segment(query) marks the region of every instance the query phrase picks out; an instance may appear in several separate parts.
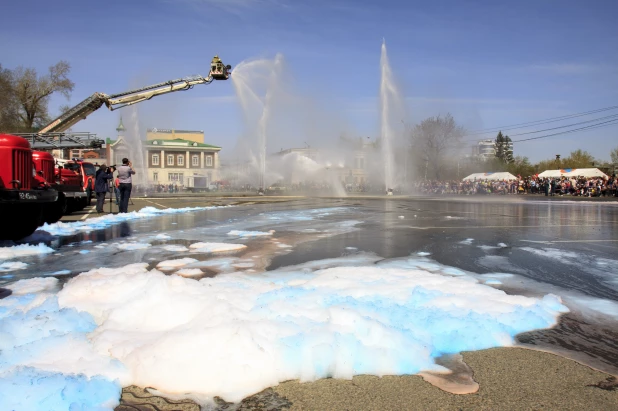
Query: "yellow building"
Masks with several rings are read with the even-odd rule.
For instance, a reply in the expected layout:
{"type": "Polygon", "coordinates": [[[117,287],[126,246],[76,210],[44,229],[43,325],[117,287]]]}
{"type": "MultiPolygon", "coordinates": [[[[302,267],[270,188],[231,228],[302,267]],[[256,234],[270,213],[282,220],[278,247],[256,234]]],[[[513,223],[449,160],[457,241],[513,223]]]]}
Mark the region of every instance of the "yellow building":
{"type": "Polygon", "coordinates": [[[163,129],[152,128],[147,130],[146,139],[147,141],[156,140],[175,140],[177,139],[190,141],[202,144],[204,143],[204,131],[202,130],[197,131],[185,130],[163,129]]]}

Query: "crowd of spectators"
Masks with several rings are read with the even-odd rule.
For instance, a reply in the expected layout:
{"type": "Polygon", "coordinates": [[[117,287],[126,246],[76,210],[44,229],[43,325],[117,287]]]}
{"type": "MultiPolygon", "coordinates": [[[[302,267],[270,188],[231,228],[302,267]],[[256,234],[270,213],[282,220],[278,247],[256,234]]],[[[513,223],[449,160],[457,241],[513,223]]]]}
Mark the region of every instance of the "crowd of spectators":
{"type": "Polygon", "coordinates": [[[496,181],[488,180],[452,181],[420,181],[414,184],[413,190],[418,194],[437,195],[449,195],[498,194],[539,194],[547,196],[582,196],[587,197],[618,196],[618,179],[614,176],[608,178],[594,177],[590,178],[582,177],[541,178],[537,176],[532,176],[513,180],[496,181]]]}
{"type": "MultiPolygon", "coordinates": [[[[429,180],[416,181],[409,186],[407,190],[400,187],[392,188],[393,194],[454,195],[486,195],[490,194],[507,195],[528,195],[600,197],[618,196],[618,179],[615,175],[607,178],[595,177],[591,178],[579,177],[542,178],[537,176],[533,176],[511,180],[485,180],[481,179],[464,181],[460,180],[451,180],[447,181],[429,180]]],[[[349,193],[363,193],[374,194],[385,193],[383,186],[377,186],[369,184],[344,184],[340,187],[335,187],[326,182],[307,182],[287,185],[279,184],[279,190],[289,194],[310,195],[325,195],[340,193],[342,189],[349,193]]],[[[186,192],[187,188],[180,184],[167,183],[169,184],[156,184],[145,186],[136,186],[134,190],[136,195],[169,194],[186,192]]],[[[250,184],[236,186],[219,184],[215,188],[211,188],[205,191],[236,192],[257,192],[258,188],[250,184]]]]}

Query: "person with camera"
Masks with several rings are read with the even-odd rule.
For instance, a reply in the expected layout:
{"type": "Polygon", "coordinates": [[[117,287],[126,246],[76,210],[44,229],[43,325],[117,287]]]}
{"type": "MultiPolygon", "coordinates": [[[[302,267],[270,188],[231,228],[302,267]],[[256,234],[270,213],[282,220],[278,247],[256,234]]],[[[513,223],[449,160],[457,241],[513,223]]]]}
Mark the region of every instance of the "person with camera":
{"type": "Polygon", "coordinates": [[[120,192],[120,196],[119,213],[127,213],[129,200],[132,188],[132,177],[135,173],[131,163],[128,158],[122,158],[122,165],[118,167],[118,182],[119,180],[118,188],[120,192]]]}
{"type": "Polygon", "coordinates": [[[105,198],[107,193],[109,189],[109,182],[113,177],[114,167],[108,167],[104,164],[102,164],[97,171],[95,175],[95,191],[97,200],[96,205],[96,209],[97,213],[103,213],[103,207],[105,202],[105,198]]]}

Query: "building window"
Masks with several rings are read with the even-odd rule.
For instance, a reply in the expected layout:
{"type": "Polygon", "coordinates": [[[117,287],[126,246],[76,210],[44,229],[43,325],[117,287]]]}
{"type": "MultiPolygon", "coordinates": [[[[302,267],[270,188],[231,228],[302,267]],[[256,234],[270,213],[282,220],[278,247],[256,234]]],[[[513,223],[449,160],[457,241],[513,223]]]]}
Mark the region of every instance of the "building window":
{"type": "Polygon", "coordinates": [[[159,164],[159,155],[157,154],[153,154],[152,157],[152,165],[154,166],[158,166],[159,164]]]}
{"type": "Polygon", "coordinates": [[[184,180],[184,174],[182,173],[168,173],[168,180],[169,182],[183,184],[184,180]]]}
{"type": "Polygon", "coordinates": [[[206,166],[211,167],[213,165],[212,156],[207,156],[206,159],[206,166]]]}
{"type": "Polygon", "coordinates": [[[174,164],[174,156],[172,155],[167,155],[167,165],[169,166],[173,166],[174,164]]]}
{"type": "Polygon", "coordinates": [[[184,156],[182,155],[178,155],[177,160],[177,165],[180,166],[184,166],[184,156]]]}
{"type": "Polygon", "coordinates": [[[192,166],[196,167],[199,166],[199,156],[197,155],[193,155],[192,158],[192,166]]]}
{"type": "Polygon", "coordinates": [[[159,173],[155,172],[153,174],[153,181],[157,182],[158,180],[158,174],[159,173]]]}

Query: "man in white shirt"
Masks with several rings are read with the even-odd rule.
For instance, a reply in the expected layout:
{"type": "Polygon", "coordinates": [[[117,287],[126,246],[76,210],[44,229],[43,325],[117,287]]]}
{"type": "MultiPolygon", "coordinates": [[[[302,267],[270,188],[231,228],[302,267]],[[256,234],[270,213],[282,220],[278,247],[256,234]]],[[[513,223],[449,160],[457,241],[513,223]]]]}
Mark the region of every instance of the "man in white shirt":
{"type": "Polygon", "coordinates": [[[128,158],[123,158],[122,161],[123,165],[117,168],[118,174],[118,179],[119,183],[118,187],[120,194],[119,213],[127,213],[128,205],[129,200],[132,188],[132,177],[135,173],[131,163],[128,158]]]}

